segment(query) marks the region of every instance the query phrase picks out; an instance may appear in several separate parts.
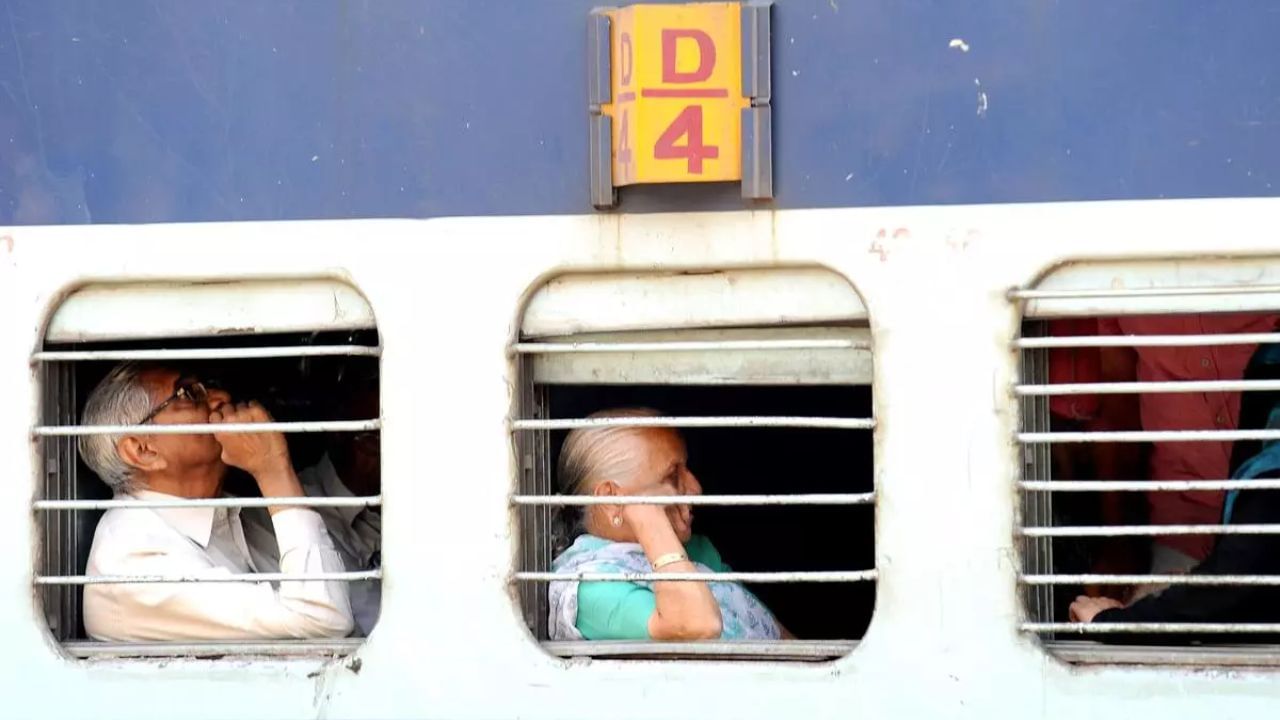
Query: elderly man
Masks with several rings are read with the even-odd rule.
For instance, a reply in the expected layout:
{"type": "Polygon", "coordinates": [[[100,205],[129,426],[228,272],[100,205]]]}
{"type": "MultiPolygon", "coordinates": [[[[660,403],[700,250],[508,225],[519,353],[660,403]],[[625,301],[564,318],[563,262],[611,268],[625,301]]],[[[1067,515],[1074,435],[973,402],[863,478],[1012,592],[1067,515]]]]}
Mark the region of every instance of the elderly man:
{"type": "MultiPolygon", "coordinates": [[[[84,619],[87,632],[96,639],[118,641],[301,638],[342,637],[351,632],[353,621],[345,583],[334,581],[287,581],[278,583],[233,581],[196,583],[93,584],[85,588],[84,619]]],[[[219,497],[228,465],[243,469],[254,478],[264,497],[300,497],[305,494],[293,469],[284,437],[276,432],[181,435],[136,433],[124,435],[82,436],[79,449],[86,463],[121,498],[152,500],[219,497]]],[[[91,575],[176,575],[215,579],[234,574],[259,572],[276,561],[269,550],[248,546],[237,509],[205,508],[113,509],[104,514],[96,529],[86,571],[91,575]]],[[[84,425],[177,424],[270,422],[269,414],[256,403],[231,404],[230,397],[172,369],[125,364],[114,368],[91,393],[82,416],[84,425]]],[[[320,516],[312,509],[275,506],[268,508],[277,544],[279,572],[293,574],[343,571],[343,564],[320,516]]]]}

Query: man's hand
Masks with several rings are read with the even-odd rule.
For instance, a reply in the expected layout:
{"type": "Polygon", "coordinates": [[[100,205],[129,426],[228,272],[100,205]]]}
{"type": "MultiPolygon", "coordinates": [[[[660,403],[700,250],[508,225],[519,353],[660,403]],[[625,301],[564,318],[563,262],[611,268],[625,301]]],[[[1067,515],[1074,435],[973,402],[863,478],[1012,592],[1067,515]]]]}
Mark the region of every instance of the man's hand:
{"type": "MultiPolygon", "coordinates": [[[[1130,538],[1119,537],[1110,539],[1103,545],[1099,554],[1089,571],[1092,574],[1109,575],[1142,574],[1144,570],[1146,559],[1130,538]]],[[[1085,594],[1091,597],[1111,597],[1123,603],[1132,602],[1135,589],[1134,585],[1119,585],[1101,584],[1099,585],[1086,585],[1084,589],[1085,594]]],[[[1121,521],[1108,524],[1123,524],[1121,521]]]]}
{"type": "MultiPolygon", "coordinates": [[[[282,433],[276,432],[254,433],[215,433],[214,437],[222,446],[222,461],[228,465],[243,469],[258,478],[260,474],[273,474],[291,468],[287,444],[282,433]]],[[[210,413],[209,422],[213,424],[246,423],[264,423],[273,421],[268,412],[256,401],[234,404],[225,404],[210,413]]]]}
{"type": "Polygon", "coordinates": [[[1091,623],[1097,614],[1105,610],[1125,607],[1122,603],[1109,597],[1098,597],[1078,596],[1070,606],[1069,613],[1071,621],[1076,622],[1091,623]]]}

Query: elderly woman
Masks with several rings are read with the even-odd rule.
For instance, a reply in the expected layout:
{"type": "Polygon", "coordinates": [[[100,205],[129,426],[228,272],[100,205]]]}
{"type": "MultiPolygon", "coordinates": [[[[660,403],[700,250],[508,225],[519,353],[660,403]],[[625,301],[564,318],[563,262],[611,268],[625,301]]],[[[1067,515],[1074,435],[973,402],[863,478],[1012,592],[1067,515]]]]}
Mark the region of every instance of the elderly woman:
{"type": "MultiPolygon", "coordinates": [[[[788,636],[769,610],[740,583],[681,581],[658,582],[556,581],[549,586],[551,637],[558,640],[612,640],[775,639],[788,636]]],[[[693,512],[689,505],[586,505],[582,518],[583,533],[553,563],[553,571],[564,574],[589,572],[672,573],[729,571],[709,539],[691,534],[693,512]]],[[[609,426],[573,430],[566,438],[559,461],[559,482],[562,492],[600,497],[648,495],[700,495],[702,487],[687,466],[686,448],[679,434],[670,428],[609,426]]],[[[623,409],[596,413],[590,417],[655,417],[659,413],[646,409],[623,409]]]]}

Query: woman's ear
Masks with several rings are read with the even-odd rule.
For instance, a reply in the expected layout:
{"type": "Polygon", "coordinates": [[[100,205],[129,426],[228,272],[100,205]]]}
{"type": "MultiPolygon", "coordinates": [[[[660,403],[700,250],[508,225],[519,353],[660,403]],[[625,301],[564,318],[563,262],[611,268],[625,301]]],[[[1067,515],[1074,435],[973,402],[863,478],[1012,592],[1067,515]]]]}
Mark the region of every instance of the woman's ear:
{"type": "MultiPolygon", "coordinates": [[[[599,532],[606,537],[610,537],[609,533],[616,531],[620,523],[613,522],[615,518],[620,518],[618,506],[611,504],[594,506],[591,510],[595,511],[597,519],[601,524],[599,532]]],[[[591,495],[598,497],[607,497],[618,496],[622,494],[621,489],[616,483],[609,481],[604,481],[596,484],[592,490],[591,495]]]]}
{"type": "Polygon", "coordinates": [[[126,436],[119,441],[116,447],[118,455],[129,466],[145,472],[155,472],[167,468],[167,462],[154,445],[142,437],[136,436],[126,436]]]}

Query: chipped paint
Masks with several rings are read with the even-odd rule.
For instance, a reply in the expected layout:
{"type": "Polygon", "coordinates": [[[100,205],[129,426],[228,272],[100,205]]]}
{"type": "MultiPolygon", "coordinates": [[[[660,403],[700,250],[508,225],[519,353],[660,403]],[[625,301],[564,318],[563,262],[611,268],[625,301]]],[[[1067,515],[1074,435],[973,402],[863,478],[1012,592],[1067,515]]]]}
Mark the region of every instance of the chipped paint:
{"type": "Polygon", "coordinates": [[[970,49],[969,45],[963,38],[954,38],[949,41],[948,47],[954,49],[958,49],[963,53],[968,53],[970,49]]]}

